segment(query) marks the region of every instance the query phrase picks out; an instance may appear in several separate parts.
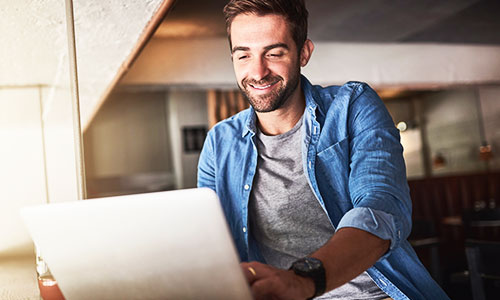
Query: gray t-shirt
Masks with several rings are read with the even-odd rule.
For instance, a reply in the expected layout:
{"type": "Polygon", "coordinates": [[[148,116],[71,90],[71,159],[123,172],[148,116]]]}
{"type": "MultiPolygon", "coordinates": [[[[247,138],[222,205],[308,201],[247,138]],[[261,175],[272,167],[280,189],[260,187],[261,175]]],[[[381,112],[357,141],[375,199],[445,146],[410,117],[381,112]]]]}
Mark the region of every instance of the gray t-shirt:
{"type": "MultiPolygon", "coordinates": [[[[267,136],[258,130],[256,137],[258,152],[258,162],[249,204],[249,218],[251,231],[258,244],[266,263],[281,269],[288,269],[294,261],[310,254],[325,244],[333,235],[335,230],[326,213],[317,200],[308,183],[303,170],[301,148],[301,119],[291,130],[283,134],[275,136],[267,136]]],[[[388,296],[376,286],[367,273],[363,272],[356,278],[342,286],[315,299],[384,299],[388,296]]]]}

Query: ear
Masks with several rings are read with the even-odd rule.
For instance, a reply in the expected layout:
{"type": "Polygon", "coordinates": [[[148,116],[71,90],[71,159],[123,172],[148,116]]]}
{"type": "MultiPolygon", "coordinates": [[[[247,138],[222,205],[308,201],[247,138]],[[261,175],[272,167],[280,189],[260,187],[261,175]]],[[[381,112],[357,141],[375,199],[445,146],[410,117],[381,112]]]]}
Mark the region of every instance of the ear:
{"type": "Polygon", "coordinates": [[[304,44],[301,50],[300,55],[300,63],[301,67],[302,67],[306,66],[311,56],[314,49],[314,45],[312,41],[308,39],[307,39],[304,44]]]}

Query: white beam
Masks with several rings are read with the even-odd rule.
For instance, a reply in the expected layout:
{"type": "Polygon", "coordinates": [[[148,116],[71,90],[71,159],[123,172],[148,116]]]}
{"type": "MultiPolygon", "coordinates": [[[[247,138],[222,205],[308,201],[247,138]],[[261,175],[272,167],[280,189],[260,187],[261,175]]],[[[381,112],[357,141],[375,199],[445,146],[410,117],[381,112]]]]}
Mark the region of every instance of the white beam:
{"type": "MultiPolygon", "coordinates": [[[[318,42],[309,65],[303,69],[303,73],[314,83],[325,85],[343,83],[350,80],[364,81],[376,86],[405,86],[418,88],[441,87],[445,86],[488,83],[500,83],[500,46],[445,45],[435,44],[355,44],[318,42]]],[[[210,39],[152,39],[121,82],[126,85],[152,85],[223,87],[236,87],[227,40],[223,38],[210,39]]]]}

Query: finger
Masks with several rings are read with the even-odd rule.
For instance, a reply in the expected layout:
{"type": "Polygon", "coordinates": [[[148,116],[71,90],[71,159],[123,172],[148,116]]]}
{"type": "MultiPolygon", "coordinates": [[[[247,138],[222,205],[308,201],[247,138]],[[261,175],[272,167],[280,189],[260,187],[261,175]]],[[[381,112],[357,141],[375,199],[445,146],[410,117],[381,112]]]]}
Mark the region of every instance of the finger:
{"type": "Polygon", "coordinates": [[[255,266],[250,265],[252,264],[243,263],[240,265],[247,281],[250,285],[255,281],[258,279],[258,274],[255,266]]]}
{"type": "Polygon", "coordinates": [[[258,300],[271,299],[278,299],[275,294],[277,290],[276,286],[276,282],[274,280],[265,278],[267,279],[265,279],[259,280],[253,283],[251,287],[251,290],[254,297],[254,299],[258,300]]]}

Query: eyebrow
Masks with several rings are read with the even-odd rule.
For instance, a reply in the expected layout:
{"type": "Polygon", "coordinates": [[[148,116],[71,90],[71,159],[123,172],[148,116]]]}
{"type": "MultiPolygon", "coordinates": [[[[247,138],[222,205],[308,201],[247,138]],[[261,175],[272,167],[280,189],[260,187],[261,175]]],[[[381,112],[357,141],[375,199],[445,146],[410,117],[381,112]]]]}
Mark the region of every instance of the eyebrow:
{"type": "Polygon", "coordinates": [[[289,50],[289,48],[287,44],[283,43],[275,43],[277,44],[273,44],[265,47],[264,49],[267,51],[271,50],[272,49],[279,48],[283,48],[287,50],[289,50]]]}
{"type": "MultiPolygon", "coordinates": [[[[275,44],[274,44],[264,47],[264,49],[266,52],[272,49],[279,48],[283,48],[287,50],[289,50],[289,48],[287,44],[283,43],[277,43],[275,44]]],[[[236,46],[232,49],[232,53],[234,53],[237,51],[249,51],[250,49],[249,47],[241,46],[236,46]]]]}
{"type": "Polygon", "coordinates": [[[232,52],[233,53],[235,53],[237,51],[249,51],[250,49],[249,47],[237,46],[235,47],[233,47],[232,52]]]}

